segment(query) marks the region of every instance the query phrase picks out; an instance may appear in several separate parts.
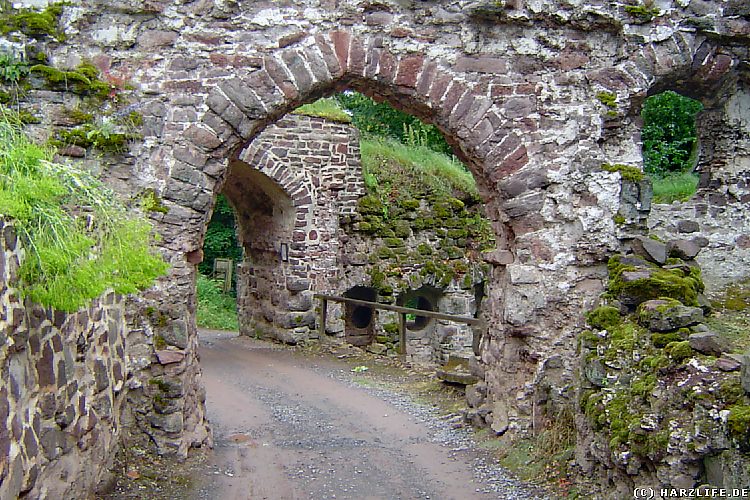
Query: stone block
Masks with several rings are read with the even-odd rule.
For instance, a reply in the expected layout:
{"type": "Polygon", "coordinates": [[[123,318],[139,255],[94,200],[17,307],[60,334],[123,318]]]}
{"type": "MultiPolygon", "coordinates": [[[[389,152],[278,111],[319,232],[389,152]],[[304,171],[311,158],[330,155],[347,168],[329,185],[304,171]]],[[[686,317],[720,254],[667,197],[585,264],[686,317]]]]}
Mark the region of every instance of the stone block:
{"type": "Polygon", "coordinates": [[[679,233],[694,233],[699,231],[701,229],[697,221],[691,220],[681,219],[676,222],[676,228],[679,233]]]}
{"type": "Polygon", "coordinates": [[[729,348],[727,341],[717,334],[713,332],[701,332],[691,334],[688,339],[691,348],[703,354],[718,356],[727,351],[729,348]]]}
{"type": "Polygon", "coordinates": [[[701,247],[693,241],[683,240],[673,240],[667,243],[667,250],[669,257],[679,258],[685,260],[692,260],[700,253],[701,247]]]}
{"type": "Polygon", "coordinates": [[[667,245],[661,242],[648,238],[637,236],[632,243],[632,249],[634,253],[652,262],[662,265],[665,263],[668,255],[667,245]]]}
{"type": "Polygon", "coordinates": [[[181,349],[186,349],[188,344],[188,333],[186,321],[179,319],[172,321],[171,328],[166,328],[159,332],[166,343],[181,349]]]}
{"type": "Polygon", "coordinates": [[[675,300],[656,299],[646,301],[641,304],[638,309],[638,321],[644,326],[655,332],[665,332],[695,325],[703,321],[703,310],[698,307],[692,307],[686,306],[675,300]]]}
{"type": "Polygon", "coordinates": [[[148,420],[151,425],[168,433],[177,433],[183,431],[183,417],[181,413],[177,412],[169,414],[155,414],[149,415],[148,420]]]}

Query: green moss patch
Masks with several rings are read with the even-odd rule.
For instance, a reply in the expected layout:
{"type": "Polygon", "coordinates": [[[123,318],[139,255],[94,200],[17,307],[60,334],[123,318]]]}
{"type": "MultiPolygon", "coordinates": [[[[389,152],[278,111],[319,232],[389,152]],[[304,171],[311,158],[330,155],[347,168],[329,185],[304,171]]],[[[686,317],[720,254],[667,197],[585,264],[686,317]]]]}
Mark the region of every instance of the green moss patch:
{"type": "Polygon", "coordinates": [[[6,6],[0,14],[0,33],[7,35],[14,32],[20,32],[32,38],[40,39],[47,37],[51,37],[58,41],[65,41],[65,35],[59,25],[59,19],[66,2],[59,2],[48,5],[45,9],[41,10],[25,8],[19,9],[7,8],[6,6]]]}
{"type": "Polygon", "coordinates": [[[639,182],[645,179],[645,174],[638,168],[633,166],[621,164],[602,164],[601,169],[610,172],[619,172],[623,180],[634,182],[639,182]]]}
{"type": "Polygon", "coordinates": [[[619,325],[622,320],[619,309],[609,306],[601,306],[589,312],[586,316],[587,322],[593,327],[601,329],[609,329],[619,325]]]}

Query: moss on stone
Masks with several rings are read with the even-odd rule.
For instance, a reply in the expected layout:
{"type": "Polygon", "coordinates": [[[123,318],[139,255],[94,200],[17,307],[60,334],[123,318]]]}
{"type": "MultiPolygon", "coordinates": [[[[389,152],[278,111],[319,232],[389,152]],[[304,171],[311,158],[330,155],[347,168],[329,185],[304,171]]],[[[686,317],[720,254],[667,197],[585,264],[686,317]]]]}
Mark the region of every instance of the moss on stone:
{"type": "Polygon", "coordinates": [[[586,320],[593,327],[601,329],[609,329],[618,325],[622,322],[622,318],[618,309],[610,306],[602,306],[593,310],[586,314],[586,320]]]}
{"type": "Polygon", "coordinates": [[[145,212],[168,213],[168,208],[163,203],[161,199],[153,188],[147,188],[142,194],[140,198],[140,206],[145,212]]]}
{"type": "Polygon", "coordinates": [[[721,382],[719,387],[718,396],[720,398],[728,405],[733,405],[744,401],[745,396],[745,392],[738,377],[732,377],[721,382]]]}
{"type": "Polygon", "coordinates": [[[622,164],[608,164],[606,163],[601,165],[601,169],[609,172],[619,172],[623,180],[633,182],[640,182],[645,178],[645,174],[638,168],[633,166],[622,164]]]}
{"type": "Polygon", "coordinates": [[[401,238],[394,237],[390,237],[388,238],[384,238],[383,242],[387,247],[392,248],[401,247],[405,246],[405,241],[401,238]]]}
{"type": "Polygon", "coordinates": [[[161,350],[166,348],[167,347],[167,343],[162,335],[156,335],[155,334],[153,343],[156,350],[161,350]]]}
{"type": "Polygon", "coordinates": [[[417,252],[422,256],[428,256],[433,254],[433,250],[431,246],[425,243],[420,243],[417,247],[417,252]]]}
{"type": "Polygon", "coordinates": [[[407,238],[411,236],[411,229],[409,221],[403,220],[397,220],[393,223],[392,227],[395,237],[400,238],[407,238]]]}
{"type": "Polygon", "coordinates": [[[679,270],[669,270],[658,268],[648,269],[649,277],[628,281],[622,279],[623,272],[628,271],[627,266],[622,266],[611,275],[608,285],[608,290],[616,297],[629,297],[637,299],[638,303],[653,299],[666,298],[676,299],[688,306],[698,306],[698,293],[702,291],[704,286],[698,270],[697,275],[683,276],[679,270]]]}
{"type": "Polygon", "coordinates": [[[690,345],[688,341],[678,341],[674,342],[671,342],[664,347],[665,351],[669,354],[670,358],[678,362],[682,361],[693,356],[694,352],[690,345]]]}
{"type": "Polygon", "coordinates": [[[646,22],[651,20],[658,15],[659,15],[660,11],[657,7],[642,5],[626,5],[624,8],[625,12],[641,20],[646,22]]]}
{"type": "Polygon", "coordinates": [[[738,404],[733,406],[729,410],[729,414],[727,420],[727,425],[730,435],[739,442],[741,448],[747,451],[747,448],[750,447],[750,405],[744,404],[738,404]]]}
{"type": "Polygon", "coordinates": [[[604,105],[609,108],[616,108],[617,104],[616,105],[617,96],[614,92],[602,91],[596,94],[596,98],[604,105]]]}
{"type": "Polygon", "coordinates": [[[662,348],[673,342],[679,342],[683,340],[683,337],[679,333],[675,332],[670,332],[666,333],[652,333],[651,338],[652,343],[655,347],[662,348]]]}
{"type": "Polygon", "coordinates": [[[88,95],[103,99],[108,97],[112,89],[111,85],[98,79],[99,73],[98,69],[89,63],[83,63],[73,70],[62,70],[43,64],[38,64],[30,67],[30,72],[38,75],[44,78],[49,86],[56,88],[62,87],[65,89],[81,95],[88,95]]]}
{"type": "Polygon", "coordinates": [[[386,333],[390,335],[394,335],[398,333],[399,331],[399,327],[398,323],[392,322],[387,323],[383,324],[383,329],[386,333]]]}
{"type": "Polygon", "coordinates": [[[357,209],[360,214],[367,215],[367,214],[380,215],[382,216],[385,208],[381,200],[377,196],[373,195],[366,195],[359,200],[357,209]]]}
{"type": "Polygon", "coordinates": [[[41,11],[27,8],[17,9],[6,9],[0,16],[0,32],[4,35],[14,32],[20,32],[30,37],[39,39],[49,36],[59,41],[65,41],[65,35],[59,26],[59,18],[62,13],[62,9],[66,2],[58,2],[49,5],[41,11]]]}

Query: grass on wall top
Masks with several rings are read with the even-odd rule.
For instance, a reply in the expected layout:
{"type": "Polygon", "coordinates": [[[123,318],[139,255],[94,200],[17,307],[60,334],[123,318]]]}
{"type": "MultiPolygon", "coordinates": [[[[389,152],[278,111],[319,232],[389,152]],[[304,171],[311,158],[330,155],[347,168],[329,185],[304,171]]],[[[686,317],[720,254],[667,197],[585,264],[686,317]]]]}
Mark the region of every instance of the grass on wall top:
{"type": "Polygon", "coordinates": [[[168,266],[153,249],[152,227],[145,219],[129,214],[115,194],[87,172],[70,165],[53,161],[54,150],[33,143],[21,130],[9,110],[0,110],[0,215],[11,219],[18,232],[26,253],[20,272],[20,281],[16,285],[23,296],[43,305],[67,312],[78,310],[109,289],[121,294],[133,293],[151,286],[156,278],[166,272],[168,266]]]}

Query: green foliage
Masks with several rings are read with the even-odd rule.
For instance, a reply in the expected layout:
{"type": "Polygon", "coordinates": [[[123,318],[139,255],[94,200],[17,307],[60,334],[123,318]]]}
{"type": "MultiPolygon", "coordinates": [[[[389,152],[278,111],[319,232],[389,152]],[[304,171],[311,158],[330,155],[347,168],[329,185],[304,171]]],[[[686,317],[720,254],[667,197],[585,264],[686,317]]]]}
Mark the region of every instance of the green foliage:
{"type": "Polygon", "coordinates": [[[352,114],[352,120],[355,125],[365,137],[371,136],[390,137],[404,144],[415,146],[422,146],[448,155],[452,154],[452,149],[446,142],[440,131],[432,125],[426,124],[417,118],[395,109],[386,102],[377,103],[368,97],[356,92],[347,91],[336,95],[335,99],[347,110],[352,114]]]}
{"type": "Polygon", "coordinates": [[[701,111],[703,107],[701,103],[671,91],[667,91],[647,98],[641,114],[644,122],[642,131],[644,166],[644,170],[651,174],[665,174],[671,172],[685,172],[691,168],[691,157],[693,156],[696,142],[696,125],[695,120],[697,113],[701,111]]]}
{"type": "Polygon", "coordinates": [[[153,188],[147,188],[141,196],[140,205],[142,210],[147,213],[151,212],[162,213],[168,213],[168,208],[163,204],[161,199],[158,196],[153,188]]]}
{"type": "Polygon", "coordinates": [[[351,123],[352,119],[350,115],[343,110],[337,99],[333,98],[322,98],[312,103],[306,104],[296,109],[293,113],[296,114],[315,117],[319,117],[342,123],[351,123]]]}
{"type": "Polygon", "coordinates": [[[232,259],[236,262],[242,260],[242,249],[239,245],[236,235],[236,225],[234,213],[227,199],[224,195],[220,194],[217,198],[213,214],[211,219],[208,225],[204,241],[204,259],[199,265],[199,271],[205,274],[210,274],[213,270],[213,266],[215,258],[227,258],[232,259]]]}
{"type": "Polygon", "coordinates": [[[11,54],[3,53],[0,56],[0,80],[5,83],[17,84],[22,79],[29,75],[29,65],[24,61],[17,58],[11,54]]]}
{"type": "Polygon", "coordinates": [[[121,125],[109,118],[104,118],[92,123],[85,123],[75,128],[57,130],[51,144],[55,146],[75,145],[86,148],[90,147],[107,152],[121,152],[127,149],[129,142],[139,139],[140,135],[129,127],[121,125]]]}
{"type": "Polygon", "coordinates": [[[20,32],[32,38],[40,39],[49,36],[59,41],[65,41],[65,35],[59,27],[59,18],[62,13],[62,7],[69,4],[66,2],[57,2],[49,5],[43,10],[39,11],[34,9],[25,8],[19,9],[12,9],[8,3],[4,3],[0,8],[0,32],[4,35],[14,32],[20,32]]]}
{"type": "Polygon", "coordinates": [[[612,109],[617,107],[616,101],[617,97],[615,93],[603,91],[596,94],[596,98],[605,106],[612,109]]]}
{"type": "Polygon", "coordinates": [[[651,175],[653,190],[653,203],[671,203],[675,201],[686,201],[695,194],[699,181],[699,177],[695,174],[691,172],[674,172],[664,175],[655,174],[651,175]]]}
{"type": "Polygon", "coordinates": [[[219,282],[213,280],[202,274],[198,274],[196,285],[197,293],[197,306],[196,319],[198,326],[206,328],[237,331],[239,327],[238,322],[236,299],[232,294],[224,293],[219,282]]]}
{"type": "Polygon", "coordinates": [[[157,277],[165,273],[168,266],[152,249],[151,226],[144,220],[130,216],[115,194],[86,172],[73,167],[52,162],[53,150],[34,145],[18,128],[6,120],[0,122],[0,214],[13,219],[27,251],[21,270],[18,285],[22,295],[42,304],[64,311],[76,311],[110,288],[123,295],[148,288],[157,277]]]}

